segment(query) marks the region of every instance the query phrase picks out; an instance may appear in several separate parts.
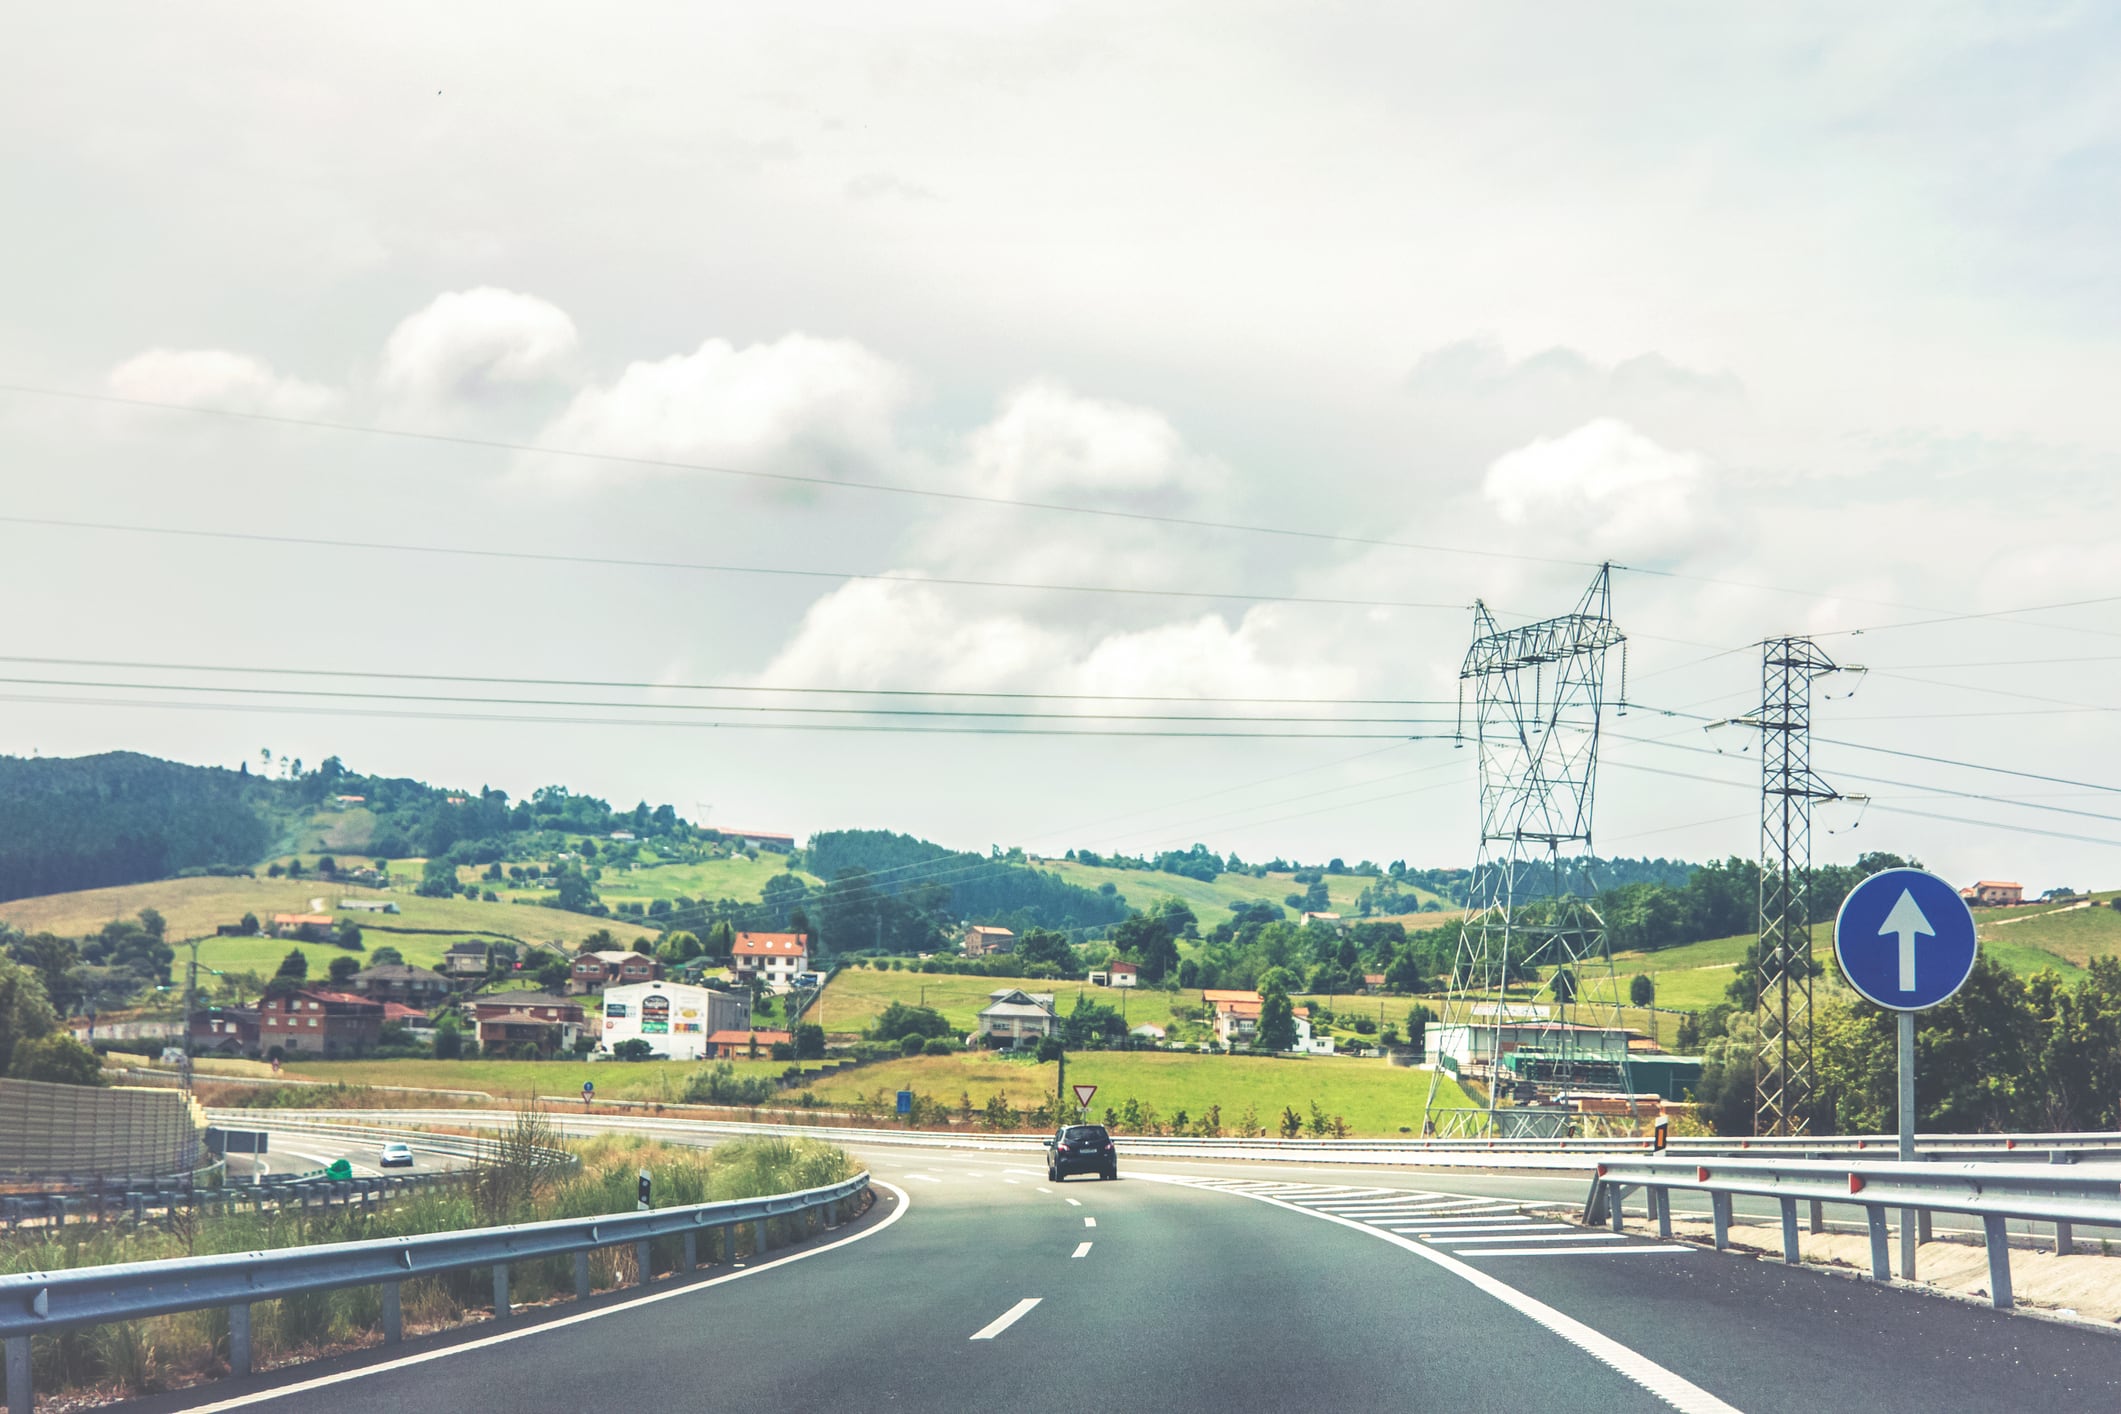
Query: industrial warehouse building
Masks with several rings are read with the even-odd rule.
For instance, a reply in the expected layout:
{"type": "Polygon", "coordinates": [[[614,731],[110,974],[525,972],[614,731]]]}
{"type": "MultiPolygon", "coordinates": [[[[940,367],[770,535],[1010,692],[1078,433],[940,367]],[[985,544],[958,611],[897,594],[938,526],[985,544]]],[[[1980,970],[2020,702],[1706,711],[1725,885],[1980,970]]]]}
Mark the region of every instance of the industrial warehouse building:
{"type": "Polygon", "coordinates": [[[1476,1020],[1470,1023],[1430,1024],[1425,1031],[1425,1060],[1454,1072],[1488,1064],[1495,1057],[1507,1057],[1520,1048],[1583,1060],[1619,1062],[1629,1058],[1629,1039],[1638,1033],[1622,1028],[1595,1027],[1544,1020],[1506,1020],[1501,1022],[1476,1020]]]}
{"type": "Polygon", "coordinates": [[[710,1038],[720,1031],[750,1032],[750,1005],[746,994],[661,981],[606,987],[599,1050],[608,1055],[622,1042],[635,1039],[646,1041],[658,1057],[679,1060],[707,1059],[711,1053],[710,1038]]]}

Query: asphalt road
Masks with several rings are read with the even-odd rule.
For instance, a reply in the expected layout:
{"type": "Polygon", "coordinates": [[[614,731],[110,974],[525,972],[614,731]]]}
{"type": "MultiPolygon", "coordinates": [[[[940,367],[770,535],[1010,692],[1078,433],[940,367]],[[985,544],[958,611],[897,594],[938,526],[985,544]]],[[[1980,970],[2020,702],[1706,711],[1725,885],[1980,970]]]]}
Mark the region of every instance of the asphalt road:
{"type": "Polygon", "coordinates": [[[463,1159],[427,1152],[414,1145],[413,1166],[382,1169],[378,1162],[382,1143],[367,1139],[340,1139],[313,1133],[292,1133],[269,1130],[268,1152],[262,1156],[236,1154],[228,1155],[229,1177],[238,1184],[256,1175],[260,1162],[265,1173],[287,1174],[320,1169],[339,1159],[345,1159],[356,1177],[436,1171],[462,1166],[463,1159]]]}
{"type": "MultiPolygon", "coordinates": [[[[647,1400],[724,1408],[956,1410],[971,1407],[1282,1409],[1928,1411],[2000,1406],[2109,1411],[2121,1406],[2121,1337],[1775,1264],[1581,1232],[1514,1194],[1483,1199],[1480,1186],[1522,1184],[1522,1176],[1329,1170],[1171,1161],[1127,1163],[1122,1181],[1052,1183],[1024,1156],[878,1148],[859,1154],[877,1175],[883,1200],[863,1223],[766,1265],[531,1316],[391,1352],[307,1365],[279,1377],[141,1403],[156,1409],[604,1409],[647,1400]]],[[[1582,1183],[1572,1179],[1554,1203],[1580,1204],[1582,1183]]]]}

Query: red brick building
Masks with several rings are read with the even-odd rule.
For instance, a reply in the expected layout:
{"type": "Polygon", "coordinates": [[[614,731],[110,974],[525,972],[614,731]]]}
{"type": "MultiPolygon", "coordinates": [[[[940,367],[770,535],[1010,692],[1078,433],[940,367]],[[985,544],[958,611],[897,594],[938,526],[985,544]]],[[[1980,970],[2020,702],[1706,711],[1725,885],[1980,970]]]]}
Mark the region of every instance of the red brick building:
{"type": "Polygon", "coordinates": [[[258,1007],[258,1045],[263,1052],[305,1053],[324,1056],[362,1055],[378,1045],[385,1012],[384,1004],[347,993],[315,989],[300,989],[268,995],[258,1007]]]}

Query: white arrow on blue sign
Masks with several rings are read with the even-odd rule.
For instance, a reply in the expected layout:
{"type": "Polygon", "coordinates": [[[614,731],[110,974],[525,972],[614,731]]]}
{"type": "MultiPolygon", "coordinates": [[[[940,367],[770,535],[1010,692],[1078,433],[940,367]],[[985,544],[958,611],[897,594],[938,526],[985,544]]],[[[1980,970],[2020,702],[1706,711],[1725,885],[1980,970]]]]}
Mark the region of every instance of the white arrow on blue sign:
{"type": "Polygon", "coordinates": [[[1855,886],[1843,903],[1835,924],[1835,952],[1844,974],[1859,993],[1879,1005],[1897,1011],[1917,1011],[1938,1005],[1956,993],[1970,974],[1977,951],[1976,931],[1971,912],[1955,887],[1939,877],[1922,870],[1899,868],[1876,873],[1855,886]]]}

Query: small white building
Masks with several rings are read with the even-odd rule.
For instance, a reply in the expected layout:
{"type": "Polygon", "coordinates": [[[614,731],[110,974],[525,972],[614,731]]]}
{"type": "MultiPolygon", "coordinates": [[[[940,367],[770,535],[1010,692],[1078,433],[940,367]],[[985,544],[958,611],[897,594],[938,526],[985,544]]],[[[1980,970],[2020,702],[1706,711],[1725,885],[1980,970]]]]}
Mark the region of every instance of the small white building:
{"type": "Polygon", "coordinates": [[[1581,1059],[1621,1061],[1627,1059],[1630,1038],[1638,1033],[1619,1028],[1607,1028],[1545,1020],[1528,1019],[1428,1025],[1425,1029],[1425,1060],[1432,1065],[1447,1060],[1452,1068],[1481,1067],[1520,1048],[1570,1054],[1581,1059]]]}
{"type": "Polygon", "coordinates": [[[1002,1038],[1012,1047],[1028,1039],[1041,1038],[1054,1034],[1058,1027],[1051,994],[1025,992],[1014,989],[1002,989],[990,994],[990,1005],[978,1013],[978,1034],[1002,1038]]]}
{"type": "Polygon", "coordinates": [[[364,912],[396,915],[401,911],[397,902],[393,900],[366,898],[341,898],[337,907],[342,911],[364,912]]]}
{"type": "Polygon", "coordinates": [[[1109,965],[1109,986],[1131,988],[1138,986],[1138,968],[1136,964],[1120,961],[1116,961],[1109,965]]]}
{"type": "Polygon", "coordinates": [[[744,994],[660,981],[606,987],[598,1050],[609,1055],[620,1042],[636,1039],[645,1040],[658,1057],[681,1060],[698,1060],[710,1057],[709,1038],[722,1031],[750,1031],[750,1004],[744,994]]]}

